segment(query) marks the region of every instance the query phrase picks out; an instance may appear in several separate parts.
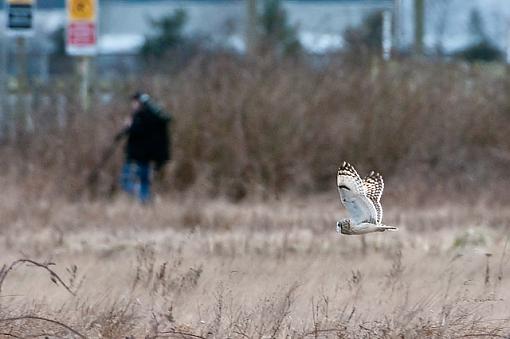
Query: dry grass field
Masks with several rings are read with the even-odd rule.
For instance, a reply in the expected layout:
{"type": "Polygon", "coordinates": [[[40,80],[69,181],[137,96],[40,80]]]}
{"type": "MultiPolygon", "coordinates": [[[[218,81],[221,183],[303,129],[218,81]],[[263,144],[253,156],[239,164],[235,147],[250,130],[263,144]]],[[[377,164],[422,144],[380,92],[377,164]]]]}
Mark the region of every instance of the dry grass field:
{"type": "Polygon", "coordinates": [[[2,232],[0,236],[0,259],[4,268],[0,274],[0,336],[7,338],[333,338],[441,338],[508,337],[510,333],[510,251],[508,244],[509,208],[491,208],[486,205],[434,205],[423,208],[387,205],[385,222],[401,227],[400,232],[388,232],[361,237],[340,235],[335,232],[335,221],[345,215],[334,192],[305,199],[289,198],[263,202],[249,201],[234,205],[222,199],[202,200],[190,195],[183,198],[159,198],[153,206],[144,208],[122,197],[109,201],[72,203],[55,200],[28,201],[21,214],[15,189],[1,198],[2,232]],[[20,261],[8,272],[7,266],[19,259],[30,259],[43,266],[20,261]]]}
{"type": "Polygon", "coordinates": [[[89,113],[80,109],[73,78],[45,86],[33,98],[36,110],[27,115],[10,116],[10,129],[0,141],[0,338],[383,338],[510,338],[510,141],[507,127],[510,123],[510,69],[501,65],[472,65],[406,60],[384,63],[376,60],[363,63],[334,58],[314,65],[296,60],[246,60],[233,55],[200,56],[179,72],[150,74],[140,78],[116,79],[94,94],[89,113]],[[85,183],[129,112],[128,94],[139,88],[147,90],[175,115],[173,161],[157,184],[158,199],[146,209],[118,193],[116,186],[122,155],[120,147],[90,186],[85,183]],[[356,237],[336,234],[336,220],[347,216],[340,207],[334,182],[335,169],[344,159],[350,162],[364,174],[373,169],[383,174],[386,185],[383,201],[386,224],[400,227],[400,231],[356,237]],[[65,124],[57,122],[58,102],[64,102],[65,124]],[[35,127],[27,130],[27,120],[35,127]]]}

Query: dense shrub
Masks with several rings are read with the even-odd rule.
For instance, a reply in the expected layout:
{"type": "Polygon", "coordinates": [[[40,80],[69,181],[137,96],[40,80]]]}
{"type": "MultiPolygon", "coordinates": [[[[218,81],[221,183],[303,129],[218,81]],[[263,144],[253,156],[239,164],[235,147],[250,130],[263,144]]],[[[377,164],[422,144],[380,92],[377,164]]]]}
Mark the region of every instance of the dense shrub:
{"type": "MultiPolygon", "coordinates": [[[[318,69],[297,61],[276,61],[269,59],[250,61],[224,55],[197,59],[178,74],[159,74],[114,85],[113,102],[103,105],[98,103],[86,114],[80,111],[69,91],[69,125],[62,130],[52,123],[54,110],[40,108],[32,114],[37,132],[19,136],[17,140],[4,143],[0,150],[2,158],[11,160],[3,163],[3,174],[16,176],[22,184],[37,188],[38,192],[75,192],[83,190],[87,174],[99,159],[129,111],[128,93],[142,85],[174,113],[174,158],[165,179],[169,191],[185,191],[194,187],[212,195],[225,194],[236,199],[249,195],[266,196],[285,192],[308,193],[334,189],[335,168],[344,160],[352,162],[363,172],[373,169],[382,172],[396,194],[413,192],[426,197],[430,194],[486,192],[492,184],[497,195],[509,181],[504,174],[510,162],[510,143],[504,127],[510,123],[508,92],[510,85],[498,65],[469,67],[453,64],[426,64],[409,61],[363,65],[348,64],[338,60],[318,69]]],[[[105,167],[99,179],[98,193],[106,194],[114,189],[121,156],[120,149],[114,160],[105,167]]]]}
{"type": "Polygon", "coordinates": [[[496,47],[488,41],[481,41],[481,42],[473,44],[462,50],[457,53],[457,57],[463,58],[468,61],[473,62],[480,61],[484,62],[488,62],[499,61],[503,59],[503,53],[496,47]]]}

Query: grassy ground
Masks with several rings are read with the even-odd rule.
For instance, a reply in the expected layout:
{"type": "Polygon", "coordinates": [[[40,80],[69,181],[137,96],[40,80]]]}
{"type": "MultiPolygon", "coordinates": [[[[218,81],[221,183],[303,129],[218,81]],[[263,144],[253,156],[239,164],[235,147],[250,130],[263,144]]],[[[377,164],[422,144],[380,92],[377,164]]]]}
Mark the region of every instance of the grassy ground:
{"type": "Polygon", "coordinates": [[[506,127],[510,123],[508,69],[501,66],[428,63],[414,61],[355,63],[339,58],[314,66],[295,60],[243,60],[233,56],[200,56],[176,74],[157,73],[132,80],[112,80],[111,89],[96,93],[89,113],[80,110],[71,80],[63,86],[48,86],[33,99],[35,110],[28,116],[13,113],[0,143],[0,188],[0,337],[177,338],[341,338],[505,337],[509,335],[510,267],[507,242],[510,219],[509,179],[510,145],[506,127]],[[110,162],[103,166],[92,186],[87,179],[129,113],[128,95],[135,89],[144,88],[174,114],[172,162],[157,185],[160,198],[148,209],[115,195],[122,155],[120,144],[110,162]],[[339,203],[334,182],[336,167],[345,159],[363,174],[379,170],[385,177],[385,223],[400,227],[400,231],[355,238],[335,234],[335,221],[346,216],[339,203]],[[57,121],[59,106],[65,123],[57,121]]]}
{"type": "Polygon", "coordinates": [[[147,338],[166,337],[189,338],[302,338],[385,337],[389,338],[505,336],[509,334],[510,251],[507,247],[510,208],[493,209],[483,204],[430,206],[426,208],[387,206],[385,217],[387,223],[401,227],[399,232],[373,234],[365,238],[335,234],[335,221],[345,216],[345,210],[340,209],[335,192],[306,200],[289,198],[262,203],[251,201],[235,204],[220,200],[200,200],[193,196],[157,200],[153,207],[143,208],[121,197],[111,202],[73,203],[51,200],[25,203],[24,214],[13,202],[13,191],[9,198],[2,198],[2,232],[0,236],[0,264],[8,265],[21,258],[34,260],[44,267],[22,262],[0,277],[0,333],[6,337],[34,337],[147,338]]]}

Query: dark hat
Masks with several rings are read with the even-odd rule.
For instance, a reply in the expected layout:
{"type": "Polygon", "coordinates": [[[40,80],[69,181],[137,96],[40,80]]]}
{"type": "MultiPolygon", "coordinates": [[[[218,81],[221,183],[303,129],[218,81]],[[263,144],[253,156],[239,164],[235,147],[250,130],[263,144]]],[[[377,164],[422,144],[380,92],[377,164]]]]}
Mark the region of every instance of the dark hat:
{"type": "Polygon", "coordinates": [[[135,100],[139,100],[140,98],[143,94],[144,93],[140,91],[136,91],[136,92],[132,94],[131,99],[135,100]]]}
{"type": "Polygon", "coordinates": [[[132,100],[136,100],[141,102],[145,102],[149,100],[149,95],[141,91],[136,91],[131,97],[132,100]]]}

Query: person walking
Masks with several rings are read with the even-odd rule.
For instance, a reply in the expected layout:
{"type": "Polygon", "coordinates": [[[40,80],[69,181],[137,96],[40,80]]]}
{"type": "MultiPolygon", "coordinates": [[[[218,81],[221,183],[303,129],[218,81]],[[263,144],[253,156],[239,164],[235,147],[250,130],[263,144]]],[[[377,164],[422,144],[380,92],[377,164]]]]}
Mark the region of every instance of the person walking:
{"type": "Polygon", "coordinates": [[[141,92],[137,92],[131,96],[133,112],[131,118],[127,120],[126,126],[116,137],[117,140],[127,136],[125,151],[125,160],[121,171],[120,182],[122,190],[133,196],[137,196],[140,201],[145,204],[151,201],[151,182],[153,170],[157,171],[161,171],[165,164],[171,159],[169,125],[172,120],[171,115],[163,110],[151,99],[149,95],[141,92]]]}

